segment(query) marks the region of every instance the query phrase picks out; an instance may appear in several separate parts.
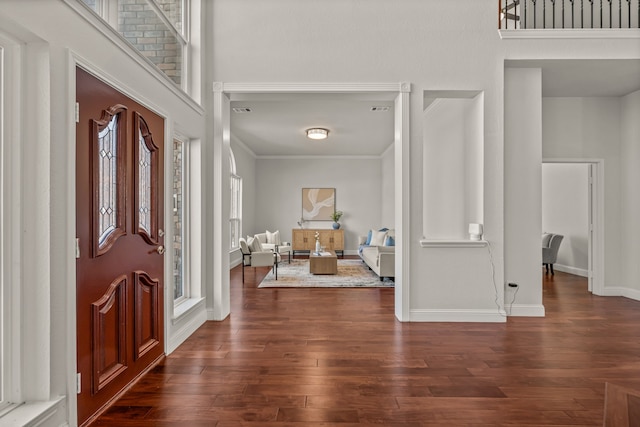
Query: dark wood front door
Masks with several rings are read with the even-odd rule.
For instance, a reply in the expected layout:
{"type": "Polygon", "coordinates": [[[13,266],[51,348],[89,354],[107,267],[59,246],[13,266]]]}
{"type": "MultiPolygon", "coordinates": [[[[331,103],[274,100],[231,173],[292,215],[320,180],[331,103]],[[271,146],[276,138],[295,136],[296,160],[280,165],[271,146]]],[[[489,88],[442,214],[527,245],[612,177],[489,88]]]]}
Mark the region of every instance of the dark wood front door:
{"type": "Polygon", "coordinates": [[[163,167],[164,123],[162,118],[78,67],[76,71],[76,88],[79,116],[76,131],[76,202],[78,250],[77,267],[77,357],[78,371],[81,376],[81,390],[78,396],[78,423],[83,425],[97,412],[164,353],[163,216],[163,167]]]}

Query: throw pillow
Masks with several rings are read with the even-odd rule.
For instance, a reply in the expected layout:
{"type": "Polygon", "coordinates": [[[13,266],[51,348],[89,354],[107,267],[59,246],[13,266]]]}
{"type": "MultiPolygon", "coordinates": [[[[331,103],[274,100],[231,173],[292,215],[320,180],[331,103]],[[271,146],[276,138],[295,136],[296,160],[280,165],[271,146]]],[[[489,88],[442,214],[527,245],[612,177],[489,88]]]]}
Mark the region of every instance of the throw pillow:
{"type": "Polygon", "coordinates": [[[387,235],[385,239],[384,246],[395,246],[395,240],[393,236],[387,235]]]}
{"type": "Polygon", "coordinates": [[[241,252],[245,255],[247,255],[251,253],[251,252],[248,245],[246,240],[244,238],[240,238],[239,241],[241,252]]]}
{"type": "Polygon", "coordinates": [[[370,229],[368,232],[366,240],[364,244],[368,246],[371,242],[372,234],[373,230],[370,229]]]}
{"type": "Polygon", "coordinates": [[[279,230],[278,230],[274,232],[273,233],[267,230],[266,232],[267,240],[266,244],[267,243],[271,244],[280,245],[281,243],[279,230]]]}
{"type": "Polygon", "coordinates": [[[372,230],[371,237],[370,245],[373,246],[383,246],[387,233],[386,231],[378,231],[372,230]]]}
{"type": "Polygon", "coordinates": [[[260,240],[257,238],[249,238],[251,239],[247,242],[249,249],[253,252],[263,252],[263,249],[260,240]]]}

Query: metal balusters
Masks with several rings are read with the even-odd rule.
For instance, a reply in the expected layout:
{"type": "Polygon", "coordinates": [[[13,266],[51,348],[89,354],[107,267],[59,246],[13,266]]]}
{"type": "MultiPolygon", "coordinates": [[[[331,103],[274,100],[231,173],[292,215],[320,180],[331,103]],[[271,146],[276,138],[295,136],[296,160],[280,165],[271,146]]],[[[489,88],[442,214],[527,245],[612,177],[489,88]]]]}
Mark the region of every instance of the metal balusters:
{"type": "Polygon", "coordinates": [[[510,29],[509,20],[514,21],[513,29],[526,29],[530,28],[543,29],[559,28],[592,29],[604,28],[617,29],[625,29],[640,28],[640,0],[542,0],[542,6],[539,0],[499,0],[499,9],[500,13],[499,28],[510,29]],[[613,18],[616,13],[617,8],[617,20],[613,18]],[[541,13],[541,19],[538,23],[538,17],[541,13]],[[606,22],[608,13],[608,27],[606,22]]]}
{"type": "Polygon", "coordinates": [[[619,20],[618,24],[618,28],[622,29],[623,28],[624,28],[623,24],[622,5],[623,0],[619,0],[618,9],[618,20],[619,20]]]}
{"type": "Polygon", "coordinates": [[[571,6],[571,28],[575,28],[574,17],[574,4],[575,0],[570,0],[571,6]]]}

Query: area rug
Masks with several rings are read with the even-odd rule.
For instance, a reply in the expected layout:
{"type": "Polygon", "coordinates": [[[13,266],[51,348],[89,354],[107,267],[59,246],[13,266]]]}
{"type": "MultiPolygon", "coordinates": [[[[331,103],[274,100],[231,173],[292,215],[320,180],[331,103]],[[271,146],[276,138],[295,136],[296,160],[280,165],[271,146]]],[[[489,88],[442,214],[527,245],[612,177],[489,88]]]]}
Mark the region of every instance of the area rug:
{"type": "Polygon", "coordinates": [[[300,287],[304,288],[317,287],[394,287],[394,282],[390,279],[386,277],[382,282],[375,273],[369,270],[362,260],[356,259],[338,259],[338,275],[316,275],[309,273],[309,260],[292,259],[290,264],[286,261],[281,262],[278,267],[278,280],[275,280],[275,276],[272,269],[258,287],[260,288],[275,287],[300,287]]]}

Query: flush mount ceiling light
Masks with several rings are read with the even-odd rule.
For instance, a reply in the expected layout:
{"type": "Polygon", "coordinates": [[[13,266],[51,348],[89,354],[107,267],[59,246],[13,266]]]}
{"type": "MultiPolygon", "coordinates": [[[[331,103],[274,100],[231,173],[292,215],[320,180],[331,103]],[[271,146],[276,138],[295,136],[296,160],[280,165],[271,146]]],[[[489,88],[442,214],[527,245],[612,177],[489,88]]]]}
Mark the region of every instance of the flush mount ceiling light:
{"type": "Polygon", "coordinates": [[[306,134],[308,138],[316,140],[322,140],[327,138],[328,136],[329,131],[327,129],[321,128],[311,128],[306,130],[306,134]]]}

